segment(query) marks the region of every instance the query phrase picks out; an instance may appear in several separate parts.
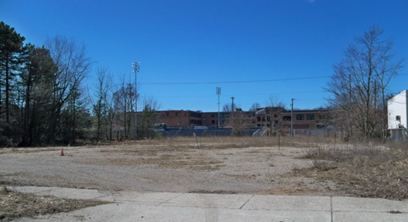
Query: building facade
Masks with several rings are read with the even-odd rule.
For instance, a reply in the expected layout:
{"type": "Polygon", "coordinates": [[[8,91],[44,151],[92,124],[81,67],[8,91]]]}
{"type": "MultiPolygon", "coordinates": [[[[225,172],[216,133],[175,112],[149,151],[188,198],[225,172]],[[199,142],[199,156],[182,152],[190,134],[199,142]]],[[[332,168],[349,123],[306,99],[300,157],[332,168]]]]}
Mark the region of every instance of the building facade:
{"type": "Polygon", "coordinates": [[[387,101],[388,115],[388,129],[392,129],[407,128],[408,126],[408,90],[404,90],[398,94],[387,101]]]}
{"type": "Polygon", "coordinates": [[[169,110],[167,111],[160,111],[158,112],[159,116],[159,119],[160,123],[164,123],[169,127],[183,127],[202,126],[203,124],[203,119],[202,112],[200,111],[178,110],[169,110]]]}
{"type": "MultiPolygon", "coordinates": [[[[261,108],[255,111],[243,111],[239,109],[233,112],[220,112],[220,127],[224,128],[233,127],[268,127],[291,128],[291,110],[286,110],[280,107],[264,107],[266,108],[261,108]]],[[[192,127],[197,126],[214,127],[218,127],[218,112],[207,112],[183,110],[169,110],[167,111],[159,111],[159,118],[161,122],[166,124],[169,127],[192,127]]],[[[320,109],[316,110],[293,110],[293,129],[310,129],[323,128],[327,127],[328,115],[328,110],[324,109],[320,109]]]]}

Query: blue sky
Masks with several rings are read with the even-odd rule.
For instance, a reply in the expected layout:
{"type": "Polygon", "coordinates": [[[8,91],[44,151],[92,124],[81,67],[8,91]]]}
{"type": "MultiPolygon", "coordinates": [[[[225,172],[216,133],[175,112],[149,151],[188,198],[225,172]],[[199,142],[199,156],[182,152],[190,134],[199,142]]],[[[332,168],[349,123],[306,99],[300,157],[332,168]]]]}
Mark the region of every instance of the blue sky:
{"type": "MultiPolygon", "coordinates": [[[[332,65],[341,59],[343,50],[353,41],[354,37],[360,35],[372,25],[378,25],[385,30],[384,37],[394,39],[394,50],[397,58],[408,58],[408,0],[402,0],[269,0],[242,1],[238,0],[192,0],[98,1],[76,0],[67,1],[43,0],[22,1],[18,0],[0,0],[0,19],[14,28],[30,42],[40,46],[44,43],[47,36],[64,35],[86,45],[89,57],[95,62],[86,84],[92,87],[97,67],[107,67],[118,78],[123,74],[133,81],[132,62],[141,62],[141,69],[137,76],[141,94],[155,97],[161,104],[161,110],[173,109],[217,111],[216,87],[222,87],[221,104],[231,102],[230,97],[235,97],[234,102],[246,110],[255,102],[264,105],[269,95],[274,95],[288,105],[295,97],[295,108],[305,109],[325,106],[325,100],[329,95],[322,89],[333,73],[332,65]],[[271,80],[267,81],[245,82],[254,80],[271,80]],[[189,82],[195,84],[179,84],[189,82]]],[[[397,93],[408,88],[408,75],[399,75],[390,83],[390,90],[397,93]]],[[[404,68],[400,73],[408,74],[408,68],[404,68]]]]}

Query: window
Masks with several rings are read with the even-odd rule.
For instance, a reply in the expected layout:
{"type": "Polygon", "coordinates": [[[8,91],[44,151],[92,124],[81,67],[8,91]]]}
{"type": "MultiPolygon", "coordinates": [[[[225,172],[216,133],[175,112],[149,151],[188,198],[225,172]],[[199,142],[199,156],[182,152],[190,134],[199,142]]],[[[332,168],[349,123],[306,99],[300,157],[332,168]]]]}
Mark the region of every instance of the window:
{"type": "Polygon", "coordinates": [[[167,111],[166,115],[169,116],[169,113],[167,111]]]}
{"type": "Polygon", "coordinates": [[[296,116],[296,120],[305,120],[305,118],[304,114],[297,114],[296,116]]]}
{"type": "Polygon", "coordinates": [[[178,116],[178,113],[176,111],[175,116],[178,116]]]}
{"type": "Polygon", "coordinates": [[[267,121],[270,122],[270,116],[267,116],[267,121]]]}
{"type": "Polygon", "coordinates": [[[315,119],[315,115],[313,114],[307,114],[306,117],[307,120],[314,120],[315,119]]]}
{"type": "Polygon", "coordinates": [[[215,115],[213,114],[211,114],[211,117],[215,117],[215,115]]]}
{"type": "Polygon", "coordinates": [[[396,121],[401,121],[401,118],[398,114],[396,117],[396,121]]]}
{"type": "Polygon", "coordinates": [[[212,120],[212,124],[215,124],[215,120],[212,120]]]}
{"type": "Polygon", "coordinates": [[[284,116],[283,119],[283,121],[291,121],[291,116],[284,116]]]}
{"type": "Polygon", "coordinates": [[[320,113],[319,118],[320,119],[326,119],[325,115],[321,115],[320,113]]]}

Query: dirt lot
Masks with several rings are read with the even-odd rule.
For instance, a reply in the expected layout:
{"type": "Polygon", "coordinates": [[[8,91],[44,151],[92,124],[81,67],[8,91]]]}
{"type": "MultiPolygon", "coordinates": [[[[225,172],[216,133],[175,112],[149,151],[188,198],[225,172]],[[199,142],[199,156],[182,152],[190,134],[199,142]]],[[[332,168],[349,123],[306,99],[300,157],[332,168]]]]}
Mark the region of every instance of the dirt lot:
{"type": "Polygon", "coordinates": [[[233,193],[328,195],[341,193],[332,182],[320,182],[310,177],[305,177],[291,173],[294,169],[298,170],[312,167],[312,160],[299,158],[303,155],[305,148],[289,147],[262,147],[262,143],[250,139],[230,142],[217,138],[201,141],[190,139],[151,141],[141,141],[130,144],[120,143],[87,147],[64,147],[64,156],[60,156],[61,147],[45,148],[0,149],[0,183],[14,185],[55,186],[77,188],[92,188],[112,192],[125,190],[129,191],[150,192],[188,192],[233,193]]]}

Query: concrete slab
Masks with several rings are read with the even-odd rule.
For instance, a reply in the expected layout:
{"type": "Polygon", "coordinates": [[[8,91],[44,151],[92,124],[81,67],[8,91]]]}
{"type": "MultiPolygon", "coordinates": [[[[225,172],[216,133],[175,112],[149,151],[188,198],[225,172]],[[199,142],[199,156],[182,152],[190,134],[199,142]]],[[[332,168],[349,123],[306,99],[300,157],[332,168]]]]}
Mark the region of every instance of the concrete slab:
{"type": "Polygon", "coordinates": [[[352,221],[367,222],[382,222],[386,221],[399,222],[407,222],[408,220],[408,214],[392,214],[388,213],[372,212],[334,212],[333,215],[333,221],[336,222],[348,222],[352,221]]]}
{"type": "Polygon", "coordinates": [[[333,207],[333,211],[352,212],[385,212],[396,211],[408,213],[408,203],[406,202],[388,200],[384,199],[374,198],[363,198],[341,197],[333,197],[332,200],[333,207]]]}
{"type": "Polygon", "coordinates": [[[302,196],[281,196],[275,195],[277,196],[265,195],[256,195],[250,199],[242,209],[249,210],[262,210],[285,211],[331,211],[331,204],[330,197],[324,197],[302,196]]]}
{"type": "Polygon", "coordinates": [[[89,200],[107,196],[107,194],[105,194],[101,193],[96,190],[82,189],[67,188],[51,187],[8,187],[7,185],[7,188],[17,192],[28,193],[30,193],[41,196],[53,196],[61,198],[76,199],[89,199],[89,200]]]}
{"type": "MultiPolygon", "coordinates": [[[[260,221],[277,222],[281,221],[302,222],[330,222],[331,218],[330,212],[304,211],[282,211],[250,210],[226,209],[202,208],[180,207],[154,206],[144,206],[128,203],[126,204],[112,204],[93,207],[75,211],[70,213],[62,213],[49,216],[42,216],[34,221],[42,221],[96,221],[100,222],[117,221],[127,222],[142,221],[148,222],[157,221],[201,221],[205,222],[216,221],[260,221]]],[[[20,222],[33,220],[25,218],[18,220],[20,222]]]]}
{"type": "Polygon", "coordinates": [[[7,186],[6,185],[7,189],[14,191],[14,192],[29,193],[35,194],[40,193],[45,193],[53,190],[60,189],[59,187],[45,187],[27,186],[23,186],[25,187],[19,186],[7,186]]]}
{"type": "Polygon", "coordinates": [[[188,193],[176,197],[168,201],[161,204],[163,206],[187,207],[208,208],[216,208],[235,209],[239,209],[254,195],[249,195],[227,194],[200,194],[188,193]]]}

